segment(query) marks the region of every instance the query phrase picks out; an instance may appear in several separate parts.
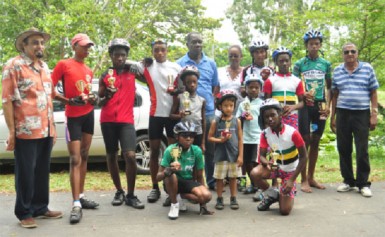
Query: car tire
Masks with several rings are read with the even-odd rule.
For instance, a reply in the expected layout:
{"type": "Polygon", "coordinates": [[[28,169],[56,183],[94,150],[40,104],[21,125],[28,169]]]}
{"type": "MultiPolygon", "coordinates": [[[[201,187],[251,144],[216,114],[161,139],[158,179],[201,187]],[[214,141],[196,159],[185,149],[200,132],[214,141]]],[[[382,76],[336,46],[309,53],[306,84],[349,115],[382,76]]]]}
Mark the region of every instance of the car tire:
{"type": "MultiPolygon", "coordinates": [[[[137,137],[136,142],[136,150],[137,172],[139,174],[150,174],[149,161],[150,163],[150,150],[149,139],[148,134],[142,134],[137,137]]],[[[159,160],[159,164],[161,160],[164,152],[167,146],[165,141],[161,139],[160,149],[159,160]]]]}

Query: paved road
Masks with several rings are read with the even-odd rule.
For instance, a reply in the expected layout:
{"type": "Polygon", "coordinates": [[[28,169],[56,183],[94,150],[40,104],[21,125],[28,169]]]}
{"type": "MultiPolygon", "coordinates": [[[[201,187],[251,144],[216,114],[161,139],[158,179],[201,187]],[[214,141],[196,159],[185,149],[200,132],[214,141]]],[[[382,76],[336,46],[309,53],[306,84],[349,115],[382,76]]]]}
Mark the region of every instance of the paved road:
{"type": "MultiPolygon", "coordinates": [[[[316,190],[311,195],[299,192],[296,198],[293,213],[289,216],[280,216],[278,212],[278,204],[273,204],[270,211],[260,213],[256,209],[256,204],[252,202],[250,195],[240,194],[238,198],[240,205],[240,209],[236,211],[230,209],[228,205],[229,201],[229,191],[224,192],[225,204],[225,210],[221,211],[216,210],[213,216],[198,216],[198,205],[188,204],[189,211],[181,214],[178,220],[172,221],[167,218],[168,208],[162,207],[164,196],[155,204],[146,204],[145,210],[136,210],[127,206],[111,207],[110,202],[114,193],[106,192],[96,192],[88,193],[88,196],[101,204],[99,210],[84,210],[82,222],[71,226],[68,221],[71,204],[71,193],[52,193],[50,208],[63,211],[66,215],[60,220],[37,220],[39,227],[34,229],[25,229],[20,227],[13,213],[15,195],[0,195],[0,236],[10,236],[14,237],[25,236],[31,237],[52,236],[92,237],[105,236],[148,236],[152,237],[165,236],[243,236],[293,236],[297,237],[304,236],[309,237],[318,236],[337,237],[348,236],[384,236],[385,212],[385,182],[377,182],[372,184],[373,198],[365,198],[356,192],[342,193],[335,192],[337,184],[328,184],[326,190],[316,190]]],[[[136,192],[139,198],[144,201],[149,190],[143,190],[136,192]]],[[[212,210],[214,210],[215,201],[211,201],[208,206],[212,210]]]]}

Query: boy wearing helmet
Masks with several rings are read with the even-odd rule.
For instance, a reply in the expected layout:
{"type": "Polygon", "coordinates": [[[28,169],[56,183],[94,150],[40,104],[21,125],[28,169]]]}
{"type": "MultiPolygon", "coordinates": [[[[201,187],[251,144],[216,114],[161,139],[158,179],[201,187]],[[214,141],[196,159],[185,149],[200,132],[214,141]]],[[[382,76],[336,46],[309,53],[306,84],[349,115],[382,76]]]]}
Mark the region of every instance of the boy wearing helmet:
{"type": "Polygon", "coordinates": [[[205,109],[206,103],[205,99],[197,94],[197,90],[199,74],[198,68],[192,65],[183,68],[179,76],[185,88],[185,92],[173,97],[173,103],[170,114],[170,118],[176,120],[180,120],[183,122],[188,121],[192,122],[196,125],[197,133],[194,140],[194,145],[200,146],[203,152],[205,149],[205,133],[206,129],[205,114],[205,109]]]}
{"type": "Polygon", "coordinates": [[[314,187],[320,189],[326,189],[323,185],[314,180],[314,176],[315,168],[318,156],[319,142],[325,128],[326,120],[330,113],[331,83],[331,63],[318,55],[322,46],[323,36],[321,32],[312,30],[305,33],[303,39],[307,51],[307,55],[296,62],[294,67],[293,74],[302,79],[306,91],[304,95],[305,101],[305,105],[299,112],[299,130],[309,150],[309,160],[308,173],[306,173],[306,165],[301,174],[302,178],[301,186],[301,190],[308,193],[312,192],[311,187],[314,187]],[[312,132],[310,129],[312,126],[312,132]]]}
{"type": "Polygon", "coordinates": [[[212,120],[208,136],[208,141],[216,144],[215,145],[214,162],[215,162],[214,169],[214,174],[213,176],[216,180],[217,201],[215,207],[216,209],[221,210],[224,208],[224,204],[222,195],[223,189],[223,179],[227,177],[229,178],[231,195],[230,200],[230,208],[235,210],[239,208],[239,205],[236,199],[237,191],[237,185],[238,167],[241,167],[243,163],[243,138],[241,125],[241,121],[233,115],[234,110],[237,98],[234,92],[230,90],[223,90],[217,95],[216,102],[216,108],[222,112],[221,117],[217,117],[213,120],[212,120]]]}
{"type": "Polygon", "coordinates": [[[294,205],[294,199],[296,192],[296,179],[305,165],[307,154],[305,144],[299,132],[294,128],[282,122],[282,115],[283,111],[281,107],[280,102],[275,99],[268,99],[261,104],[259,117],[260,127],[266,127],[261,134],[260,143],[260,164],[252,170],[251,177],[254,183],[263,190],[263,198],[261,202],[258,206],[258,211],[266,211],[275,202],[279,201],[279,207],[281,215],[289,215],[294,205]],[[282,180],[279,192],[274,188],[270,187],[266,179],[273,179],[275,178],[281,178],[282,180]],[[267,159],[267,149],[271,150],[270,155],[271,159],[267,159]]]}
{"type": "Polygon", "coordinates": [[[135,75],[125,68],[125,62],[130,49],[130,45],[125,39],[117,38],[109,42],[108,50],[113,66],[109,68],[102,74],[99,80],[99,94],[102,106],[100,118],[101,128],[105,145],[107,162],[108,168],[116,190],[117,190],[111,204],[115,206],[121,205],[124,201],[129,206],[139,209],[143,209],[144,205],[140,201],[134,194],[135,183],[136,179],[137,165],[135,155],[136,143],[136,131],[134,125],[134,116],[133,112],[135,97],[135,75]],[[118,160],[119,142],[122,156],[125,161],[126,165],[127,194],[125,197],[120,178],[118,160]],[[125,100],[125,104],[120,102],[125,100]]]}
{"type": "Polygon", "coordinates": [[[283,122],[292,126],[296,129],[298,129],[298,116],[297,111],[303,107],[303,98],[304,92],[303,85],[300,79],[290,73],[291,61],[292,54],[291,50],[281,46],[274,51],[272,56],[275,64],[278,66],[278,70],[275,74],[265,81],[264,88],[265,98],[274,98],[280,102],[283,109],[282,114],[283,122]]]}
{"type": "MultiPolygon", "coordinates": [[[[254,74],[246,76],[246,90],[247,96],[244,101],[240,103],[236,115],[236,117],[241,119],[242,123],[243,131],[243,150],[244,148],[243,157],[243,169],[250,177],[250,173],[253,168],[256,164],[257,153],[261,130],[258,123],[259,109],[262,102],[263,101],[259,98],[259,94],[263,86],[263,81],[261,77],[254,74]]],[[[245,190],[243,194],[249,194],[255,192],[257,188],[255,185],[251,184],[250,187],[245,190]]]]}
{"type": "Polygon", "coordinates": [[[158,182],[164,180],[165,187],[171,200],[170,210],[167,216],[172,220],[177,219],[179,215],[179,211],[187,211],[187,207],[181,198],[182,197],[200,204],[200,214],[214,214],[207,210],[206,204],[210,201],[212,196],[211,193],[204,184],[203,172],[204,168],[204,163],[202,151],[199,147],[193,144],[196,133],[196,127],[194,123],[187,121],[176,123],[174,131],[177,143],[169,145],[164,153],[156,178],[158,182]],[[195,176],[197,180],[193,180],[195,176]]]}

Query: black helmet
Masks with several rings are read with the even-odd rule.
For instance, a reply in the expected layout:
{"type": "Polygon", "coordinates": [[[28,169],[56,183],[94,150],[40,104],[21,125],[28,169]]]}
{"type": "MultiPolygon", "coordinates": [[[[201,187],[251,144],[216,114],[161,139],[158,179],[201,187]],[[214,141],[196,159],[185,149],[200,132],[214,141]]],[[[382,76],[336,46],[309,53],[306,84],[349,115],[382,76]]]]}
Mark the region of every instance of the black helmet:
{"type": "Polygon", "coordinates": [[[193,122],[189,121],[183,121],[185,122],[180,122],[175,125],[173,130],[175,135],[178,135],[180,133],[197,133],[196,129],[197,127],[193,122]]]}
{"type": "Polygon", "coordinates": [[[116,38],[112,40],[111,40],[108,45],[108,52],[111,53],[112,53],[113,49],[116,47],[122,47],[126,49],[128,53],[129,49],[130,51],[130,45],[128,41],[122,38],[116,38]]]}
{"type": "Polygon", "coordinates": [[[262,102],[261,106],[260,107],[260,113],[258,118],[258,122],[261,129],[264,129],[265,127],[263,116],[264,112],[265,111],[269,109],[273,108],[280,112],[282,109],[281,105],[280,105],[279,101],[273,98],[269,98],[262,102]]]}
{"type": "Polygon", "coordinates": [[[310,38],[311,39],[318,38],[322,44],[323,37],[322,33],[319,31],[315,30],[311,30],[307,32],[306,32],[303,37],[303,39],[305,43],[306,44],[310,38]]]}
{"type": "Polygon", "coordinates": [[[230,98],[234,98],[236,102],[237,98],[237,97],[234,91],[229,89],[228,89],[220,91],[216,96],[215,101],[216,108],[219,109],[219,105],[221,105],[224,100],[230,98]]]}
{"type": "Polygon", "coordinates": [[[180,77],[183,82],[185,78],[185,77],[189,75],[195,75],[198,79],[200,76],[200,75],[199,71],[197,67],[193,65],[187,65],[189,66],[185,66],[180,73],[180,77]]]}

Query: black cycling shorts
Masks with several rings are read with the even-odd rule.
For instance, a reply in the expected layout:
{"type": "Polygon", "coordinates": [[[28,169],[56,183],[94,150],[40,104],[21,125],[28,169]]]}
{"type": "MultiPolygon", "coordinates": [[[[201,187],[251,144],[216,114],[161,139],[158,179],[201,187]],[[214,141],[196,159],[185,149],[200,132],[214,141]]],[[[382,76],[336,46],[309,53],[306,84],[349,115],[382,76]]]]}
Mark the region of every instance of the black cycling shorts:
{"type": "Polygon", "coordinates": [[[173,129],[176,124],[179,120],[173,120],[168,117],[158,117],[150,116],[149,121],[149,126],[148,131],[150,140],[157,139],[161,139],[163,135],[163,130],[165,127],[166,131],[167,137],[173,138],[174,136],[173,129]]]}
{"type": "Polygon", "coordinates": [[[191,180],[178,179],[178,193],[191,193],[193,188],[201,186],[202,184],[198,182],[191,180]]]}
{"type": "Polygon", "coordinates": [[[122,152],[131,151],[135,151],[136,147],[136,133],[135,128],[133,124],[125,123],[120,123],[106,122],[101,124],[101,129],[105,145],[106,152],[109,154],[113,154],[119,150],[119,141],[122,152]]]}
{"type": "Polygon", "coordinates": [[[258,146],[258,144],[243,144],[244,149],[243,154],[243,162],[246,163],[250,163],[257,162],[258,146]]]}
{"type": "Polygon", "coordinates": [[[81,140],[82,134],[83,133],[85,133],[93,135],[94,133],[94,111],[92,110],[91,112],[85,115],[78,117],[67,117],[66,126],[66,138],[67,142],[75,141],[77,140],[81,140]]]}
{"type": "Polygon", "coordinates": [[[299,131],[302,136],[309,135],[310,135],[310,128],[311,124],[315,124],[316,125],[312,125],[318,127],[311,133],[317,135],[321,137],[323,133],[325,128],[326,120],[320,120],[320,115],[319,110],[318,103],[315,103],[315,106],[309,106],[305,105],[302,109],[298,111],[298,117],[299,131]]]}

